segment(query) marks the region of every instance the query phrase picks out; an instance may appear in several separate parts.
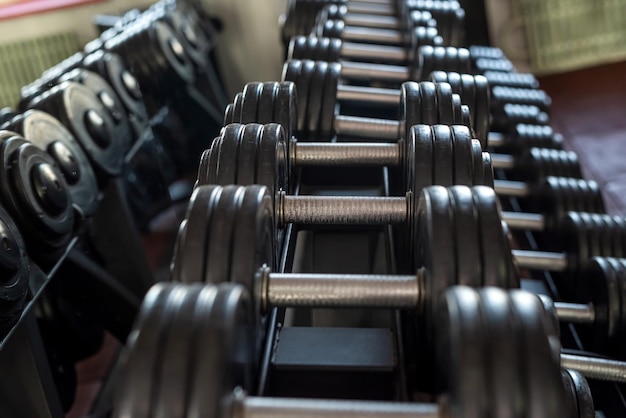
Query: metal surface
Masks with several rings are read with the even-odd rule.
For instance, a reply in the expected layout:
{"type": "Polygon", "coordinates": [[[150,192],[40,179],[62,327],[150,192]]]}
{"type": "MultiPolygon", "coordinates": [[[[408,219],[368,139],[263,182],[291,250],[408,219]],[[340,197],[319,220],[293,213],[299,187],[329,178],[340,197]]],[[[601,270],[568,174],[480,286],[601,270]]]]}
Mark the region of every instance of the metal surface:
{"type": "Polygon", "coordinates": [[[261,397],[248,397],[240,401],[237,410],[241,413],[234,415],[238,418],[325,418],[367,417],[372,418],[411,418],[415,417],[426,418],[440,418],[439,407],[435,405],[408,403],[377,402],[357,401],[331,400],[298,399],[261,397]]]}
{"type": "Polygon", "coordinates": [[[556,271],[563,271],[567,269],[568,265],[567,254],[559,253],[536,251],[530,251],[514,249],[512,253],[515,261],[519,267],[530,269],[556,271]]]}
{"type": "Polygon", "coordinates": [[[515,197],[526,197],[529,195],[530,191],[526,183],[516,181],[500,180],[494,180],[494,188],[499,196],[500,195],[515,197]]]}
{"type": "Polygon", "coordinates": [[[337,115],[334,119],[334,130],[341,135],[377,139],[382,141],[387,140],[399,140],[399,133],[400,123],[397,121],[350,116],[337,115]]]}
{"type": "Polygon", "coordinates": [[[421,296],[418,276],[366,275],[328,274],[310,274],[286,273],[280,274],[271,273],[267,276],[266,297],[268,306],[287,307],[305,306],[310,307],[358,307],[400,309],[417,309],[421,296]]]}
{"type": "Polygon", "coordinates": [[[588,357],[568,354],[561,354],[561,367],[577,371],[587,378],[620,383],[626,383],[626,363],[608,359],[588,357]]]}
{"type": "Polygon", "coordinates": [[[568,322],[585,324],[589,324],[595,322],[595,312],[594,307],[591,303],[586,305],[561,302],[555,302],[554,305],[559,320],[568,322]]]}
{"type": "Polygon", "coordinates": [[[295,159],[294,163],[299,166],[317,165],[332,166],[393,166],[400,165],[402,160],[402,148],[399,143],[314,143],[300,142],[294,146],[295,159]]]}
{"type": "MultiPolygon", "coordinates": [[[[341,73],[342,77],[350,79],[365,80],[376,79],[376,80],[401,83],[411,79],[411,74],[407,67],[403,66],[399,66],[382,64],[377,64],[353,62],[347,62],[342,62],[341,73]]],[[[382,52],[392,56],[396,60],[401,60],[405,54],[400,55],[398,50],[392,49],[388,50],[381,47],[382,52]]],[[[363,46],[357,50],[352,49],[352,53],[367,51],[363,46]]],[[[399,95],[396,90],[395,94],[399,99],[399,95]]],[[[371,90],[368,87],[367,91],[371,90]]]]}
{"type": "MultiPolygon", "coordinates": [[[[367,59],[380,60],[391,63],[396,62],[405,62],[408,58],[405,48],[393,46],[381,45],[375,45],[347,42],[343,42],[341,49],[341,57],[345,59],[354,59],[358,61],[360,59],[367,59]]],[[[350,64],[349,62],[342,62],[342,68],[350,64]]]]}
{"type": "Polygon", "coordinates": [[[281,207],[278,212],[283,217],[279,220],[279,224],[297,223],[302,224],[325,224],[336,225],[340,224],[355,225],[390,224],[407,222],[408,216],[408,202],[406,197],[365,197],[323,196],[287,196],[283,194],[279,203],[281,207]]]}
{"type": "MultiPolygon", "coordinates": [[[[366,88],[357,86],[339,85],[337,89],[337,101],[345,101],[363,103],[372,103],[378,105],[398,106],[400,103],[400,95],[399,90],[379,88],[366,88]]],[[[364,73],[364,78],[369,78],[376,77],[376,72],[375,68],[363,69],[359,68],[358,73],[364,73]]],[[[352,70],[356,68],[356,66],[351,66],[352,70]]],[[[402,76],[398,76],[405,79],[406,77],[402,76]]],[[[344,71],[342,66],[342,76],[344,71]]],[[[355,74],[358,72],[356,71],[351,74],[355,74]]]]}

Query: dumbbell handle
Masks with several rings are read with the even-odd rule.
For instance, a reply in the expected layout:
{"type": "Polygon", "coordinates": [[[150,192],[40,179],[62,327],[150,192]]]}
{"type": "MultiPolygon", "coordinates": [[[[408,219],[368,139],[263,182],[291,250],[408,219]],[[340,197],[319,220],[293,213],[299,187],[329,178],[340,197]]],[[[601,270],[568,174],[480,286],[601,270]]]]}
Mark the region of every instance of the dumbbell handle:
{"type": "Polygon", "coordinates": [[[279,398],[265,397],[254,397],[240,396],[236,398],[233,410],[233,418],[358,418],[364,417],[373,418],[444,418],[441,412],[442,408],[435,404],[422,404],[405,402],[361,401],[352,400],[279,398]]]}
{"type": "MultiPolygon", "coordinates": [[[[279,197],[277,205],[277,220],[280,225],[292,223],[318,225],[322,224],[335,225],[345,224],[350,225],[377,225],[406,223],[409,218],[410,197],[348,196],[298,196],[286,195],[283,191],[279,197]]],[[[539,214],[528,214],[512,212],[501,212],[502,218],[512,229],[520,229],[542,231],[545,226],[545,218],[539,214]]],[[[529,254],[523,258],[528,259],[532,266],[536,266],[541,261],[533,261],[529,254]]],[[[548,262],[554,264],[557,260],[550,260],[548,262]]]]}
{"type": "MultiPolygon", "coordinates": [[[[352,142],[335,143],[323,142],[300,142],[294,141],[290,146],[290,151],[293,150],[292,161],[296,166],[394,166],[401,165],[403,161],[402,147],[399,142],[390,143],[352,142]]],[[[515,160],[513,156],[504,154],[491,154],[492,167],[498,169],[515,169],[515,160]]],[[[520,186],[514,181],[500,184],[514,187],[514,192],[519,193],[520,186]]]]}
{"type": "Polygon", "coordinates": [[[367,14],[379,16],[397,16],[397,11],[394,4],[387,4],[375,3],[364,1],[366,2],[350,2],[347,4],[348,12],[353,13],[363,14],[367,14]]]}
{"type": "Polygon", "coordinates": [[[573,370],[578,372],[587,378],[618,383],[626,383],[626,363],[619,361],[607,359],[567,354],[561,354],[561,367],[573,370]]]}
{"type": "Polygon", "coordinates": [[[401,29],[400,21],[396,16],[383,16],[364,13],[359,13],[349,12],[342,18],[346,26],[360,26],[370,28],[389,29],[393,29],[397,30],[401,29]]]}
{"type": "MultiPolygon", "coordinates": [[[[380,119],[355,116],[335,115],[333,128],[337,134],[368,139],[374,139],[382,141],[396,141],[400,136],[400,128],[401,124],[398,120],[380,119]]],[[[391,103],[391,99],[397,101],[398,95],[397,90],[377,88],[368,88],[366,92],[362,92],[360,87],[340,86],[344,90],[342,99],[350,100],[362,103],[368,100],[378,103],[391,103]],[[378,97],[373,100],[372,95],[378,97]],[[359,101],[359,98],[366,99],[359,101]]],[[[488,132],[488,142],[489,147],[496,148],[504,146],[508,143],[503,134],[496,132],[488,132]]]]}
{"type": "Polygon", "coordinates": [[[554,308],[555,308],[557,317],[564,322],[587,324],[592,324],[595,320],[595,310],[593,304],[580,304],[561,302],[554,302],[554,308]]]}
{"type": "MultiPolygon", "coordinates": [[[[347,78],[360,79],[363,77],[364,71],[368,71],[370,66],[376,67],[372,64],[357,62],[360,60],[371,60],[398,63],[403,63],[408,61],[409,57],[406,48],[388,45],[378,45],[344,41],[341,45],[340,55],[343,59],[352,60],[356,62],[346,61],[340,61],[342,68],[342,75],[347,78]]],[[[408,70],[406,66],[397,66],[397,75],[393,73],[391,78],[382,78],[382,80],[388,80],[391,82],[400,82],[405,81],[409,78],[399,79],[401,74],[409,74],[408,70]]],[[[390,65],[385,65],[385,68],[381,67],[380,70],[386,70],[381,74],[385,77],[389,77],[389,69],[390,65]]]]}

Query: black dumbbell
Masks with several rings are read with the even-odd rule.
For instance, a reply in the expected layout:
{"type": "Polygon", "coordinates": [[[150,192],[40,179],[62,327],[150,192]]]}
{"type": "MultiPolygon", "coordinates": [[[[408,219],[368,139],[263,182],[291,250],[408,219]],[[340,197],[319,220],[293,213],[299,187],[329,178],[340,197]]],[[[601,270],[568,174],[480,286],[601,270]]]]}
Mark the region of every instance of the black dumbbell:
{"type": "MultiPolygon", "coordinates": [[[[444,84],[404,82],[400,90],[349,87],[339,84],[340,65],[336,63],[315,62],[308,60],[294,60],[286,63],[283,69],[283,81],[291,81],[295,84],[299,98],[296,130],[301,138],[311,137],[322,140],[329,139],[337,135],[343,135],[396,140],[403,137],[408,128],[418,123],[433,124],[439,123],[448,124],[463,124],[463,116],[459,97],[452,94],[450,85],[444,84]],[[401,106],[399,121],[393,120],[364,118],[335,114],[336,103],[343,100],[377,105],[392,104],[401,106]]],[[[243,115],[247,97],[242,97],[239,111],[237,98],[233,107],[233,120],[237,120],[237,114],[243,115]]],[[[262,91],[250,92],[255,107],[261,97],[262,91]]]]}
{"type": "Polygon", "coordinates": [[[312,31],[311,36],[334,38],[348,42],[352,41],[364,48],[371,45],[370,56],[376,55],[374,50],[381,46],[380,52],[394,50],[392,55],[396,58],[415,57],[420,45],[442,45],[445,40],[439,35],[438,26],[429,11],[415,11],[406,17],[400,20],[400,26],[394,29],[390,29],[368,26],[368,22],[377,20],[374,16],[363,14],[356,15],[359,22],[353,22],[349,23],[340,15],[344,9],[331,6],[324,9],[318,16],[315,26],[312,31]]]}
{"type": "Polygon", "coordinates": [[[94,171],[87,157],[79,144],[69,131],[56,119],[47,113],[35,110],[28,110],[22,114],[18,114],[8,122],[0,126],[0,128],[16,132],[32,143],[52,156],[65,179],[73,205],[81,217],[89,217],[95,213],[99,200],[99,190],[94,171]]]}
{"type": "Polygon", "coordinates": [[[557,320],[584,325],[576,328],[585,348],[594,352],[602,353],[624,358],[624,349],[625,345],[624,334],[626,327],[625,315],[621,313],[626,302],[624,295],[626,279],[626,258],[611,258],[593,257],[587,262],[580,275],[577,285],[578,289],[570,292],[578,303],[571,303],[555,302],[546,296],[541,296],[547,311],[557,320]]]}
{"type": "Polygon", "coordinates": [[[80,144],[91,163],[97,175],[99,182],[104,182],[108,178],[117,176],[121,173],[125,155],[130,146],[130,133],[129,124],[121,125],[115,122],[108,111],[92,90],[76,82],[63,82],[37,97],[30,103],[30,107],[49,113],[58,119],[73,135],[80,144]]]}
{"type": "Polygon", "coordinates": [[[0,288],[0,339],[4,337],[18,321],[24,308],[27,298],[30,273],[30,264],[23,239],[14,221],[4,208],[0,206],[0,238],[3,244],[0,250],[0,274],[3,278],[0,288]]]}
{"type": "Polygon", "coordinates": [[[143,101],[143,97],[137,80],[124,64],[118,55],[102,50],[98,50],[84,57],[81,65],[86,69],[97,73],[106,80],[116,93],[124,107],[126,113],[135,133],[135,137],[139,137],[145,130],[148,124],[148,115],[143,101]]]}
{"type": "Polygon", "coordinates": [[[55,161],[50,155],[14,132],[0,130],[0,168],[2,172],[0,176],[0,202],[14,219],[24,237],[30,256],[44,263],[54,262],[65,249],[70,240],[74,227],[74,213],[70,193],[64,178],[55,161]]]}
{"type": "Polygon", "coordinates": [[[554,352],[551,336],[547,333],[541,305],[534,295],[521,291],[508,293],[490,288],[477,292],[465,287],[450,289],[438,316],[437,362],[444,396],[439,399],[439,405],[399,402],[330,400],[269,397],[251,397],[245,393],[255,391],[256,360],[259,356],[250,342],[249,331],[255,327],[250,320],[250,295],[240,286],[230,284],[204,285],[159,284],[154,287],[144,301],[142,315],[135,328],[114,408],[113,417],[134,416],[149,413],[177,416],[185,415],[258,417],[265,416],[297,416],[448,417],[482,416],[505,417],[515,412],[523,416],[578,416],[587,418],[578,407],[580,403],[571,393],[585,393],[584,388],[574,386],[563,378],[573,379],[579,375],[563,376],[554,352]]]}

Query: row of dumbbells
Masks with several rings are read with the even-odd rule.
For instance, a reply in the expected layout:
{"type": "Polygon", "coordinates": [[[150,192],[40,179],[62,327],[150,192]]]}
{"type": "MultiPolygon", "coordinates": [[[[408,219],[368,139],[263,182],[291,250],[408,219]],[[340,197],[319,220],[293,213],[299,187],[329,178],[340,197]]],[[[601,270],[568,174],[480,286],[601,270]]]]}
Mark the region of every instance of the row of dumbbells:
{"type": "MultiPolygon", "coordinates": [[[[43,274],[55,271],[57,276],[65,274],[57,265],[70,248],[81,248],[96,264],[100,264],[120,282],[108,290],[120,293],[122,300],[135,293],[139,300],[150,285],[131,277],[117,277],[120,266],[110,266],[100,252],[96,222],[127,222],[98,212],[106,195],[120,185],[124,199],[130,206],[132,218],[128,224],[143,228],[155,213],[171,203],[173,197],[168,186],[189,173],[189,161],[197,161],[199,153],[188,139],[193,137],[194,130],[207,129],[207,118],[197,118],[193,125],[188,114],[191,95],[200,100],[210,116],[221,119],[224,99],[223,88],[211,61],[215,32],[212,22],[196,1],[161,1],[142,13],[130,13],[75,55],[44,72],[38,80],[22,88],[20,102],[14,107],[0,110],[1,187],[0,198],[0,228],[3,244],[0,266],[3,272],[0,287],[0,342],[9,334],[29,303],[34,306],[53,375],[64,408],[68,410],[73,401],[76,385],[74,363],[94,353],[102,344],[102,321],[93,319],[75,306],[75,291],[59,284],[61,279],[47,286],[45,292],[35,293],[43,274]],[[150,59],[137,60],[140,52],[148,54],[150,59]]],[[[111,332],[123,340],[132,323],[130,319],[111,332]]],[[[204,148],[208,145],[197,143],[196,148],[204,148]]],[[[140,260],[145,254],[134,254],[140,260]]]]}
{"type": "MultiPolygon", "coordinates": [[[[622,290],[626,272],[624,219],[605,215],[596,183],[581,181],[575,155],[558,150],[561,141],[546,125],[549,99],[543,99],[541,117],[524,126],[513,117],[495,128],[500,132],[489,134],[496,110],[484,103],[494,91],[483,77],[442,72],[424,75],[433,82],[404,83],[399,91],[357,87],[341,90],[339,77],[348,78],[335,63],[292,60],[285,65],[282,82],[249,84],[226,110],[225,127],[202,157],[195,190],[179,232],[173,265],[173,279],[190,284],[158,285],[145,299],[116,403],[116,417],[146,414],[226,416],[536,416],[540,415],[594,417],[593,399],[581,373],[590,378],[624,382],[626,366],[616,361],[560,353],[558,320],[580,324],[586,347],[616,357],[623,356],[622,290]],[[428,346],[408,355],[420,370],[437,363],[436,374],[419,378],[439,381],[440,405],[253,397],[264,359],[261,347],[271,325],[270,312],[275,307],[385,308],[406,310],[403,326],[428,346]],[[277,274],[283,227],[293,223],[301,225],[396,225],[407,275],[277,274]],[[352,166],[396,166],[402,183],[397,197],[293,196],[296,166],[352,166]],[[533,215],[501,211],[498,195],[532,196],[534,187],[494,180],[493,167],[539,173],[534,180],[542,180],[545,188],[532,197],[544,213],[533,215]],[[519,268],[562,271],[562,289],[579,303],[554,302],[520,290],[502,291],[520,287],[519,268]],[[339,98],[354,104],[401,105],[395,119],[375,120],[336,114],[339,98]],[[542,237],[545,245],[563,252],[547,253],[511,249],[509,228],[550,231],[542,237]],[[490,156],[486,146],[506,145],[513,155],[490,156]],[[379,143],[354,142],[354,137],[380,139],[379,143]],[[522,159],[518,150],[529,151],[522,159]]],[[[454,3],[379,1],[343,3],[352,25],[405,25],[406,13],[417,5],[456,9],[454,3]],[[406,3],[402,17],[391,19],[362,16],[367,9],[388,15],[387,11],[406,3]]],[[[299,37],[291,42],[290,53],[299,45],[340,45],[338,41],[299,37]]],[[[458,50],[423,47],[417,52],[421,62],[431,54],[459,54],[458,50]]],[[[534,80],[530,77],[504,73],[497,80],[534,80]]],[[[300,7],[324,2],[290,2],[292,14],[300,7]]],[[[360,33],[376,32],[350,28],[350,42],[360,33]]],[[[529,103],[542,95],[539,91],[528,91],[529,103]]],[[[319,19],[327,22],[332,9],[325,9],[319,19]]],[[[488,53],[493,60],[495,50],[474,48],[488,53]]],[[[307,13],[284,20],[310,18],[307,13]]],[[[405,353],[416,348],[406,341],[405,353]]]]}

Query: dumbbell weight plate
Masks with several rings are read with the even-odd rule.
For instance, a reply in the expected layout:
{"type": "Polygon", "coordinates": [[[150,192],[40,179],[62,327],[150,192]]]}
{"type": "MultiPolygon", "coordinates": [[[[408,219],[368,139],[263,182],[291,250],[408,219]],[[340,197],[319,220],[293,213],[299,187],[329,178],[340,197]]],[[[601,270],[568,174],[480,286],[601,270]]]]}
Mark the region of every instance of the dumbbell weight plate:
{"type": "MultiPolygon", "coordinates": [[[[3,317],[8,314],[7,310],[16,311],[20,311],[28,290],[28,281],[30,270],[29,262],[24,242],[20,233],[15,223],[4,208],[0,207],[0,239],[3,243],[2,251],[0,251],[0,267],[2,272],[0,284],[0,301],[2,305],[0,308],[0,313],[3,317]]],[[[13,318],[8,321],[13,323],[13,318]]]]}
{"type": "Polygon", "coordinates": [[[133,366],[126,369],[116,401],[116,415],[121,416],[150,416],[153,393],[152,387],[155,371],[155,364],[158,364],[158,350],[161,346],[162,331],[167,320],[166,311],[168,296],[166,284],[157,284],[150,289],[144,298],[137,322],[139,333],[130,342],[133,346],[128,359],[128,364],[133,366]]]}
{"type": "Polygon", "coordinates": [[[205,259],[207,251],[206,242],[209,230],[209,220],[211,219],[213,204],[215,197],[211,188],[197,187],[191,195],[186,214],[184,219],[179,229],[172,265],[174,269],[172,273],[173,280],[189,283],[200,281],[205,277],[205,259]]]}
{"type": "Polygon", "coordinates": [[[432,129],[426,125],[415,125],[407,131],[408,135],[405,141],[405,157],[411,156],[415,162],[413,167],[410,163],[406,165],[407,172],[405,172],[408,189],[417,194],[424,188],[434,184],[434,178],[435,174],[433,168],[436,163],[434,152],[433,136],[432,129]]]}
{"type": "Polygon", "coordinates": [[[567,369],[563,369],[562,372],[563,382],[567,392],[573,399],[572,405],[576,412],[571,416],[579,418],[594,418],[596,417],[593,399],[587,380],[577,372],[567,369]]]}
{"type": "Polygon", "coordinates": [[[166,359],[157,366],[152,384],[153,397],[151,411],[154,416],[184,416],[186,409],[187,376],[189,368],[188,364],[190,360],[191,347],[194,342],[193,334],[195,330],[193,326],[196,302],[203,289],[201,283],[186,288],[184,292],[177,292],[176,287],[170,291],[165,315],[171,318],[168,324],[164,324],[159,344],[155,349],[159,358],[166,359]]]}
{"type": "Polygon", "coordinates": [[[238,121],[242,119],[243,94],[241,93],[237,93],[234,99],[233,104],[233,121],[234,123],[238,123],[238,121]]]}
{"type": "Polygon", "coordinates": [[[188,396],[189,401],[188,412],[189,416],[208,417],[223,416],[224,399],[230,399],[234,388],[252,389],[253,356],[257,353],[251,353],[252,345],[249,338],[252,336],[249,298],[242,287],[225,284],[220,284],[209,315],[207,315],[199,322],[198,335],[194,349],[202,358],[197,367],[190,367],[191,391],[188,396]]]}
{"type": "MultiPolygon", "coordinates": [[[[274,111],[274,109],[277,98],[279,87],[279,83],[275,82],[271,82],[267,83],[261,83],[260,88],[259,100],[257,108],[257,122],[263,124],[277,122],[274,111]]],[[[245,124],[249,122],[241,122],[245,124]]]]}
{"type": "Polygon", "coordinates": [[[241,196],[236,186],[225,186],[219,194],[219,199],[213,208],[210,219],[209,226],[209,233],[210,238],[207,239],[207,246],[205,274],[203,281],[207,283],[219,283],[227,280],[230,276],[230,269],[233,249],[232,244],[234,225],[234,218],[239,209],[241,202],[241,196]]]}
{"type": "Polygon", "coordinates": [[[208,148],[203,151],[200,157],[200,159],[195,187],[199,185],[206,184],[210,184],[207,179],[210,158],[211,148],[208,148]]]}
{"type": "MultiPolygon", "coordinates": [[[[297,96],[295,84],[291,82],[280,82],[274,105],[274,116],[275,120],[271,121],[281,124],[285,132],[285,138],[287,143],[294,137],[296,130],[296,124],[298,112],[297,105],[297,96]]],[[[324,118],[328,111],[326,108],[330,100],[332,106],[328,109],[334,109],[335,102],[333,96],[329,98],[325,93],[324,100],[324,105],[321,117],[322,132],[325,136],[323,138],[330,137],[333,130],[332,126],[333,122],[332,116],[333,112],[330,113],[331,117],[328,121],[324,118]],[[328,129],[327,134],[323,133],[328,129]]],[[[328,70],[332,70],[333,66],[331,63],[328,70]]]]}
{"type": "Polygon", "coordinates": [[[460,125],[450,126],[452,135],[454,152],[454,170],[455,184],[471,186],[475,184],[474,180],[472,164],[467,162],[473,161],[472,147],[472,143],[477,141],[473,140],[470,133],[469,128],[460,125]]]}
{"type": "Polygon", "coordinates": [[[482,257],[480,261],[483,267],[483,282],[485,286],[492,286],[508,288],[519,288],[519,280],[516,276],[511,257],[511,250],[508,237],[505,232],[507,228],[500,222],[501,216],[499,202],[492,188],[477,185],[473,190],[474,203],[480,227],[480,241],[482,257]]]}
{"type": "MultiPolygon", "coordinates": [[[[273,210],[272,197],[267,193],[267,189],[260,186],[252,186],[246,188],[236,215],[233,237],[233,245],[230,275],[232,281],[243,285],[247,289],[261,290],[254,283],[255,277],[263,266],[269,267],[272,271],[276,271],[276,230],[272,222],[273,218],[273,210]]],[[[260,295],[253,295],[252,301],[254,316],[254,351],[260,354],[265,336],[266,325],[261,307],[259,303],[260,295]]]]}
{"type": "Polygon", "coordinates": [[[277,192],[281,190],[287,190],[287,184],[289,177],[286,151],[286,147],[284,131],[280,125],[276,124],[270,124],[265,126],[261,126],[262,132],[257,155],[257,184],[266,185],[268,188],[271,196],[276,196],[277,192]]]}
{"type": "Polygon", "coordinates": [[[237,162],[239,143],[243,132],[242,125],[229,125],[225,127],[222,137],[225,139],[220,140],[218,149],[219,151],[217,165],[209,168],[215,170],[215,184],[225,185],[232,184],[236,184],[236,173],[238,166],[238,160],[237,162]]]}
{"type": "Polygon", "coordinates": [[[509,321],[511,307],[508,298],[502,298],[499,291],[493,288],[487,288],[481,291],[481,297],[490,301],[482,305],[481,310],[482,321],[487,324],[489,331],[486,336],[485,355],[485,360],[491,363],[488,369],[489,376],[488,381],[495,383],[487,388],[489,401],[491,405],[492,416],[518,416],[520,402],[526,397],[523,388],[526,377],[519,367],[520,348],[522,344],[520,335],[511,331],[512,327],[509,321]]]}
{"type": "Polygon", "coordinates": [[[29,237],[25,240],[31,245],[29,249],[30,255],[34,253],[43,258],[55,258],[58,254],[51,250],[60,249],[66,245],[70,238],[74,224],[74,215],[68,190],[62,175],[49,155],[24,139],[5,130],[5,137],[0,145],[0,159],[2,163],[4,181],[0,182],[0,187],[2,191],[2,200],[7,210],[15,216],[21,232],[29,237]],[[35,191],[34,179],[38,177],[44,182],[39,188],[49,190],[48,198],[41,199],[35,191]],[[34,172],[37,168],[39,176],[35,176],[34,172]],[[46,181],[54,182],[47,186],[46,181]]]}
{"type": "Polygon", "coordinates": [[[237,169],[237,184],[248,185],[255,184],[257,181],[257,173],[256,160],[259,146],[261,139],[262,129],[242,129],[243,133],[239,143],[238,159],[236,163],[237,169]],[[241,158],[244,156],[249,156],[249,158],[241,158]]]}
{"type": "Polygon", "coordinates": [[[57,163],[67,183],[71,197],[73,203],[83,216],[88,217],[94,214],[98,204],[98,187],[94,171],[81,147],[69,131],[55,118],[43,112],[35,110],[29,110],[13,119],[10,124],[3,127],[17,132],[25,137],[27,141],[31,142],[41,149],[50,153],[57,163]]]}
{"type": "Polygon", "coordinates": [[[306,128],[307,127],[308,113],[309,87],[312,74],[315,67],[315,62],[310,60],[304,60],[300,61],[290,61],[284,66],[283,71],[282,80],[285,81],[295,80],[296,89],[298,93],[298,114],[296,128],[303,140],[307,135],[306,128]]]}
{"type": "Polygon", "coordinates": [[[614,353],[623,357],[624,341],[619,337],[624,325],[624,317],[621,306],[626,300],[622,300],[624,283],[626,278],[623,271],[623,267],[617,259],[593,258],[584,267],[578,289],[574,296],[574,300],[586,303],[593,301],[595,317],[594,323],[590,326],[581,326],[577,329],[586,350],[614,353]]]}
{"type": "Polygon", "coordinates": [[[258,119],[257,110],[257,106],[260,101],[262,83],[255,83],[247,83],[242,93],[241,118],[242,123],[256,122],[258,119]]]}
{"type": "Polygon", "coordinates": [[[439,112],[437,105],[437,86],[433,83],[424,82],[419,84],[419,88],[421,101],[421,116],[422,118],[420,122],[429,125],[433,125],[438,123],[439,112]]]}
{"type": "Polygon", "coordinates": [[[309,132],[311,138],[320,138],[320,127],[321,111],[325,94],[325,88],[327,83],[328,63],[321,61],[315,62],[315,67],[311,76],[310,87],[310,91],[307,106],[307,132],[309,132]]]}
{"type": "Polygon", "coordinates": [[[454,181],[454,152],[451,132],[449,127],[444,125],[436,125],[432,130],[434,137],[434,158],[431,163],[432,164],[435,178],[435,184],[447,186],[455,184],[454,181]]]}
{"type": "Polygon", "coordinates": [[[520,350],[522,357],[521,361],[517,363],[525,368],[527,387],[525,407],[527,411],[526,416],[539,417],[562,416],[572,416],[562,412],[566,405],[563,401],[562,384],[558,363],[554,358],[555,354],[546,339],[546,333],[543,307],[540,301],[535,295],[521,291],[514,291],[510,294],[512,311],[521,325],[519,330],[522,343],[520,350]]]}
{"type": "Polygon", "coordinates": [[[224,126],[229,125],[227,124],[235,123],[234,118],[234,104],[228,104],[225,109],[224,116],[224,126]]]}
{"type": "Polygon", "coordinates": [[[450,405],[450,415],[459,417],[476,418],[490,416],[488,408],[488,394],[486,385],[476,385],[476,382],[487,382],[485,371],[481,366],[484,362],[486,348],[482,343],[485,337],[482,333],[481,318],[479,307],[478,294],[467,288],[459,288],[452,292],[447,292],[444,299],[447,309],[442,309],[446,314],[440,316],[436,326],[438,339],[437,347],[445,347],[445,351],[439,351],[438,369],[444,373],[444,380],[447,381],[449,397],[458,401],[450,405]]]}
{"type": "Polygon", "coordinates": [[[55,87],[32,103],[32,107],[51,114],[61,121],[74,135],[85,151],[98,175],[109,177],[118,176],[121,172],[125,154],[128,144],[125,138],[127,133],[119,132],[110,116],[93,92],[83,85],[73,82],[65,82],[55,87]],[[119,133],[119,138],[114,136],[119,133]]]}
{"type": "Polygon", "coordinates": [[[438,112],[438,123],[446,125],[451,125],[456,123],[460,123],[463,121],[454,119],[453,104],[452,100],[453,94],[451,86],[447,83],[438,83],[435,85],[436,91],[436,104],[438,112]]]}
{"type": "Polygon", "coordinates": [[[479,244],[481,231],[479,227],[479,222],[477,218],[472,195],[469,189],[462,187],[450,187],[449,194],[452,205],[454,222],[453,226],[455,249],[457,264],[457,278],[456,283],[476,287],[482,285],[483,281],[483,275],[481,259],[481,250],[479,244]]]}
{"type": "Polygon", "coordinates": [[[488,152],[483,152],[482,155],[483,180],[483,184],[491,188],[494,188],[494,174],[491,156],[488,152]]]}

